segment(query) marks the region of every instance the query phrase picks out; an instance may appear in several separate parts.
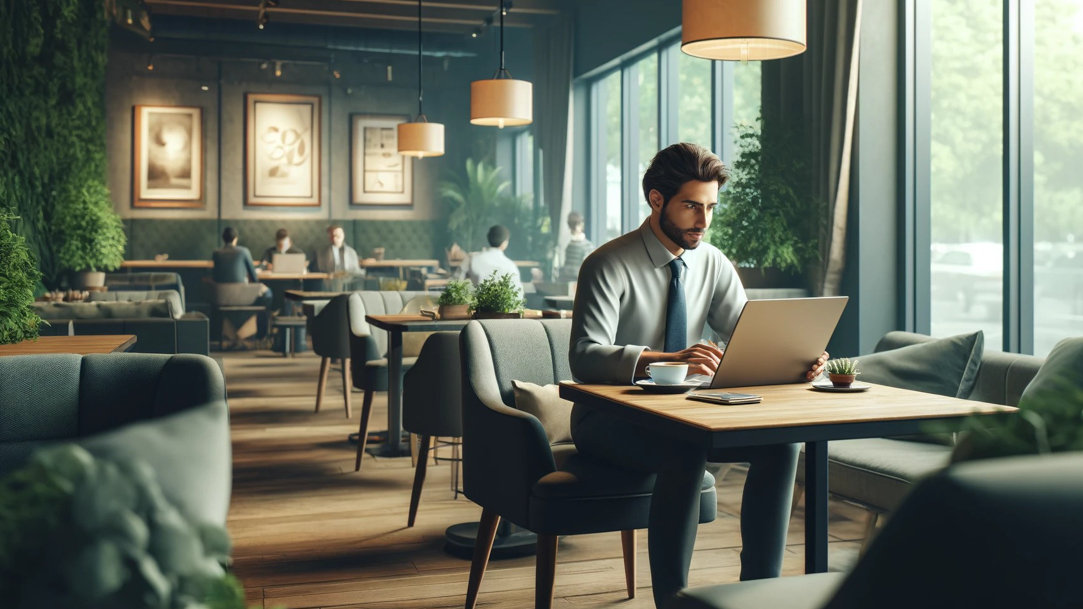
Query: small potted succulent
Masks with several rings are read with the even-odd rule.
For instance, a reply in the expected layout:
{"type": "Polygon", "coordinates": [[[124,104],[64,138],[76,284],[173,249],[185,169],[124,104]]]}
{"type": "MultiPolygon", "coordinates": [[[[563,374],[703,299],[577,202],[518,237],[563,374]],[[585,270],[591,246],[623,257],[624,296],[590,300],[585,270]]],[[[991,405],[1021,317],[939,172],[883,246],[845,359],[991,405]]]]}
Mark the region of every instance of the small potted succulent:
{"type": "Polygon", "coordinates": [[[856,376],[861,373],[858,368],[858,361],[845,358],[829,360],[825,366],[825,370],[834,387],[843,388],[847,388],[852,385],[856,376]]]}
{"type": "Polygon", "coordinates": [[[448,281],[444,291],[438,299],[438,314],[440,319],[464,319],[469,318],[469,311],[474,302],[474,292],[472,283],[465,279],[459,280],[453,279],[448,281]]]}
{"type": "Polygon", "coordinates": [[[475,292],[475,299],[476,303],[474,317],[478,319],[511,318],[521,318],[524,303],[517,281],[509,272],[498,276],[497,271],[493,271],[493,273],[479,284],[475,292]]]}

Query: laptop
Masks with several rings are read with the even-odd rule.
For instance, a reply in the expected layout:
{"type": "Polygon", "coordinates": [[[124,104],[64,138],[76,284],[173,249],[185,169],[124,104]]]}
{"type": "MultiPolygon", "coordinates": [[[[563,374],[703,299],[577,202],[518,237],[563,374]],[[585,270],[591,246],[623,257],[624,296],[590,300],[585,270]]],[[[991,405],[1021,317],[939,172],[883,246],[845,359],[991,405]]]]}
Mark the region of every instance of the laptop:
{"type": "Polygon", "coordinates": [[[302,274],[306,272],[306,256],[302,253],[274,253],[272,257],[272,274],[302,274]]]}
{"type": "MultiPolygon", "coordinates": [[[[806,382],[805,375],[814,361],[821,356],[840,318],[848,296],[804,298],[748,300],[745,304],[713,378],[702,384],[704,388],[722,388],[806,382]]],[[[698,375],[688,380],[706,379],[706,375],[698,375]]]]}

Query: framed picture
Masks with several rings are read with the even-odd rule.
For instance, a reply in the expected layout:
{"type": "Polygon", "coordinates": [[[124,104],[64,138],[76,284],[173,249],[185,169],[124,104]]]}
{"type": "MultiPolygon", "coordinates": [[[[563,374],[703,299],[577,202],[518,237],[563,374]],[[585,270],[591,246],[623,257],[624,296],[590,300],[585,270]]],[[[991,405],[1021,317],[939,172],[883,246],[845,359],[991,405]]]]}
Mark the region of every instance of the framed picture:
{"type": "Polygon", "coordinates": [[[203,148],[202,109],[198,107],[136,105],[134,109],[133,126],[133,207],[182,208],[203,208],[203,148]]]}
{"type": "Polygon", "coordinates": [[[321,141],[319,96],[279,94],[263,94],[247,93],[246,98],[246,144],[245,155],[246,177],[246,204],[261,206],[320,206],[320,161],[321,141]]]}
{"type": "Polygon", "coordinates": [[[351,205],[412,205],[412,160],[397,153],[397,125],[409,119],[404,116],[366,115],[351,115],[351,205]]]}

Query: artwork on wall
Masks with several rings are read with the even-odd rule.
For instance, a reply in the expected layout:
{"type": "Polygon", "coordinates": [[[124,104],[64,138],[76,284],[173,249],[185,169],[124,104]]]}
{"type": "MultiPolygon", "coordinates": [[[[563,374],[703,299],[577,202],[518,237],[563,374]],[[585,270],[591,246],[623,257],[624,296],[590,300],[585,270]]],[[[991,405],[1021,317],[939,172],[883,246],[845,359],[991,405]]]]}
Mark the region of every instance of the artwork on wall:
{"type": "Polygon", "coordinates": [[[133,207],[176,208],[198,208],[204,206],[203,191],[203,146],[202,109],[198,107],[137,105],[134,109],[133,126],[133,207]]]}
{"type": "Polygon", "coordinates": [[[412,201],[412,164],[410,159],[399,154],[397,150],[397,125],[409,119],[404,116],[368,115],[355,114],[351,116],[351,205],[410,205],[412,201]]]}
{"type": "Polygon", "coordinates": [[[265,206],[320,206],[320,155],[321,147],[320,114],[320,96],[247,93],[246,98],[246,143],[245,156],[246,178],[246,204],[265,206]]]}

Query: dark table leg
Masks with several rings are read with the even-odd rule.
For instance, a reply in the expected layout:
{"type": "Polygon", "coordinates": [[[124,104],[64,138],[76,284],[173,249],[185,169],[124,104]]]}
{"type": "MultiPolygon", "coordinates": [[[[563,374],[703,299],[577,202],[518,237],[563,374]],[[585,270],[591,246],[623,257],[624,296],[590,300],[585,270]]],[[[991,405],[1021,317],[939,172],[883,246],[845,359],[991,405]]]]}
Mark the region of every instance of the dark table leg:
{"type": "Polygon", "coordinates": [[[805,529],[805,573],[818,573],[827,571],[828,563],[827,555],[828,521],[828,494],[827,441],[806,442],[805,449],[805,496],[806,500],[805,509],[806,516],[805,529]]]}
{"type": "MultiPolygon", "coordinates": [[[[402,360],[403,356],[402,341],[402,331],[388,331],[388,438],[401,438],[402,428],[402,360]]],[[[376,456],[404,456],[409,454],[408,446],[400,442],[390,441],[377,448],[376,456]]]]}

